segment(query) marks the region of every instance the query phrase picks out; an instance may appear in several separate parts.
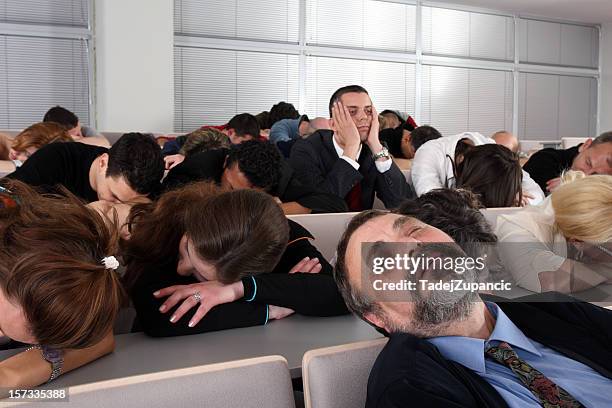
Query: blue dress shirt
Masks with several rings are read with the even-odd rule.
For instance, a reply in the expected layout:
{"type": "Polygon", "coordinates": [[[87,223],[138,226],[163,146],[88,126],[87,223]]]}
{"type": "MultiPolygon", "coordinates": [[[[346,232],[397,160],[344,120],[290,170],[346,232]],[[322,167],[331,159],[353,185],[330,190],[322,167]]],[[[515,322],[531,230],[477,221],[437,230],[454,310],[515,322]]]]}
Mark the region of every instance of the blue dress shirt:
{"type": "Polygon", "coordinates": [[[485,350],[489,344],[496,345],[503,341],[509,343],[519,357],[538,370],[555,383],[563,388],[586,407],[612,407],[612,380],[606,378],[589,367],[528,338],[495,303],[485,302],[490,311],[496,318],[495,326],[488,340],[457,336],[444,336],[427,339],[436,346],[445,358],[461,364],[475,372],[495,388],[511,408],[541,407],[540,402],[510,369],[490,358],[485,358],[485,350]]]}

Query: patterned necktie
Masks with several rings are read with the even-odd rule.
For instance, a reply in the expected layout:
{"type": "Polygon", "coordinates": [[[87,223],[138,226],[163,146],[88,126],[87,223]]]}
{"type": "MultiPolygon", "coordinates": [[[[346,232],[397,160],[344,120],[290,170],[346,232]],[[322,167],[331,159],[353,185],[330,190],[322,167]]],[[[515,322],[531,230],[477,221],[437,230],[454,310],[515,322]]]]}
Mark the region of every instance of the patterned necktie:
{"type": "Polygon", "coordinates": [[[485,354],[511,369],[515,375],[519,377],[522,382],[538,399],[543,407],[548,408],[579,408],[584,406],[579,402],[566,391],[529,364],[525,361],[519,358],[516,352],[506,342],[502,342],[496,347],[490,346],[485,350],[485,354]]]}

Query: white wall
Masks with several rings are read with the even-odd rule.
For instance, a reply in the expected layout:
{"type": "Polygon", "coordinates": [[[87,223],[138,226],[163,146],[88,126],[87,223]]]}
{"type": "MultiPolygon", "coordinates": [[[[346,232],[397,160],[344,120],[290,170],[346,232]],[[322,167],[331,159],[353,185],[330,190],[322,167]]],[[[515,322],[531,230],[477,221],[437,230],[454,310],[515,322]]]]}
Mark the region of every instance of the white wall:
{"type": "Polygon", "coordinates": [[[103,131],[146,131],[173,132],[174,97],[173,82],[173,0],[94,0],[94,19],[95,73],[96,87],[95,96],[97,115],[97,129],[103,131]]]}
{"type": "Polygon", "coordinates": [[[602,24],[602,47],[601,45],[602,54],[601,58],[602,70],[601,104],[600,107],[600,132],[612,130],[612,22],[602,24]]]}

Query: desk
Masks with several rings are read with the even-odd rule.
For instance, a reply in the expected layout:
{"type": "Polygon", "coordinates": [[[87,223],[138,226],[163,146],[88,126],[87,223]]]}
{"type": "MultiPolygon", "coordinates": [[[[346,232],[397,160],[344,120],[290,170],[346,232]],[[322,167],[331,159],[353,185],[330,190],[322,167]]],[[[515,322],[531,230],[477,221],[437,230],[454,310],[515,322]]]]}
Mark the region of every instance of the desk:
{"type": "MultiPolygon", "coordinates": [[[[118,378],[155,372],[269,355],[281,355],[287,359],[292,378],[299,378],[301,374],[302,357],[307,350],[378,338],[383,337],[366,323],[351,315],[323,318],[317,318],[295,315],[284,319],[271,322],[265,326],[236,329],[186,336],[166,338],[152,338],[140,333],[117,335],[115,352],[76,370],[62,376],[52,383],[41,388],[52,388],[65,387],[118,378]]],[[[0,351],[0,360],[16,353],[21,350],[0,351]]]]}

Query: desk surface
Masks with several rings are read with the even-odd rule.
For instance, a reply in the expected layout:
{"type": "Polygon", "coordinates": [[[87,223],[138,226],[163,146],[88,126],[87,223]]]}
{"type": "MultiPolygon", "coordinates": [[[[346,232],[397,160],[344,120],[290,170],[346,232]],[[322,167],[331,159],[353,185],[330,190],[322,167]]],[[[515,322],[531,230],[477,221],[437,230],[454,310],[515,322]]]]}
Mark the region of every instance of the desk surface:
{"type": "MultiPolygon", "coordinates": [[[[196,335],[166,338],[151,338],[141,333],[117,335],[115,352],[61,377],[48,386],[49,388],[65,387],[148,373],[269,355],[280,355],[286,358],[293,378],[301,377],[302,357],[307,350],[378,338],[383,337],[371,327],[354,316],[349,315],[325,318],[314,318],[295,315],[278,321],[272,321],[268,325],[200,334],[196,335]]],[[[21,350],[0,351],[1,360],[21,350]]]]}

